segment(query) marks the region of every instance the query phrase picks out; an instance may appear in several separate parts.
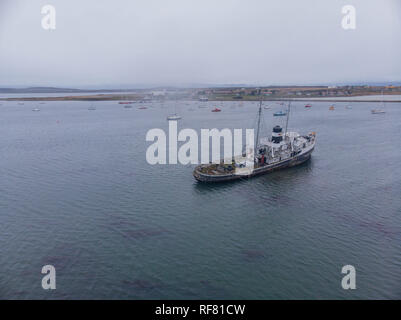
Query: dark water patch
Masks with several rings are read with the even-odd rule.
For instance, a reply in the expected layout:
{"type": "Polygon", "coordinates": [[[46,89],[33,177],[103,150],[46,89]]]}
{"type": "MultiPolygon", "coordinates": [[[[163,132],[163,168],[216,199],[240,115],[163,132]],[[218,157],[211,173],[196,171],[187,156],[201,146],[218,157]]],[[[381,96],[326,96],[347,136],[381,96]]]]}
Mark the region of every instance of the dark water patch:
{"type": "Polygon", "coordinates": [[[162,229],[153,228],[149,228],[149,229],[126,230],[121,231],[121,233],[124,237],[128,239],[132,239],[136,240],[145,239],[153,237],[155,237],[166,234],[167,232],[166,230],[162,229]]]}
{"type": "Polygon", "coordinates": [[[265,251],[256,249],[244,249],[240,251],[240,253],[244,261],[250,262],[254,262],[263,261],[267,258],[269,258],[272,256],[268,254],[265,251]]]}
{"type": "Polygon", "coordinates": [[[156,289],[161,289],[165,287],[165,286],[161,281],[157,280],[136,279],[132,280],[123,280],[122,283],[125,288],[132,289],[140,291],[150,291],[156,289]]]}

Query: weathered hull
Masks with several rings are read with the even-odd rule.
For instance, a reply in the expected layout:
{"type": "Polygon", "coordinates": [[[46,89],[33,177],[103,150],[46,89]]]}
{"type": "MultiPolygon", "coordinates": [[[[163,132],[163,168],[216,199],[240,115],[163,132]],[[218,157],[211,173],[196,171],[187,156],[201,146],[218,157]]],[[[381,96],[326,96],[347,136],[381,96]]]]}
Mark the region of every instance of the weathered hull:
{"type": "Polygon", "coordinates": [[[246,175],[231,174],[223,175],[211,175],[205,174],[199,171],[200,166],[196,167],[193,173],[193,175],[197,181],[202,182],[212,183],[219,182],[224,182],[243,179],[250,178],[256,176],[266,174],[275,171],[299,165],[309,160],[314,149],[314,148],[300,155],[269,165],[257,168],[250,174],[246,175]]]}

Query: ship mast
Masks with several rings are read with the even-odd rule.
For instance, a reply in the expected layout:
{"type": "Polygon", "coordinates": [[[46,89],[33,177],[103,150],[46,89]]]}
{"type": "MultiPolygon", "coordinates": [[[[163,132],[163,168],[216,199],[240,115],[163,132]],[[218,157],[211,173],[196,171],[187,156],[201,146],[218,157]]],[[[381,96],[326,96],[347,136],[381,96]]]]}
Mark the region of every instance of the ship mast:
{"type": "Polygon", "coordinates": [[[285,130],[284,139],[285,141],[286,137],[288,126],[290,111],[291,101],[289,101],[287,114],[286,125],[285,130]]]}
{"type": "Polygon", "coordinates": [[[259,106],[258,117],[257,129],[256,140],[256,150],[258,147],[259,143],[260,127],[261,116],[262,108],[262,95],[261,97],[259,106]]]}

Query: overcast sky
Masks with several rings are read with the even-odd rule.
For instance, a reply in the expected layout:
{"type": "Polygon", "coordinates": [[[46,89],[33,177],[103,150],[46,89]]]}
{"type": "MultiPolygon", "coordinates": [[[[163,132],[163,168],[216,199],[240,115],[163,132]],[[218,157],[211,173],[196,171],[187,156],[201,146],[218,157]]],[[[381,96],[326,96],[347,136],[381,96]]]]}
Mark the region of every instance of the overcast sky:
{"type": "Polygon", "coordinates": [[[282,84],[305,84],[386,81],[401,81],[401,1],[395,0],[161,0],[0,0],[0,86],[63,86],[70,87],[101,86],[128,87],[140,84],[157,85],[190,85],[196,83],[219,84],[238,84],[242,83],[259,85],[282,84]],[[51,3],[56,9],[56,30],[44,30],[41,25],[41,7],[51,3]],[[356,30],[344,30],[341,26],[342,15],[341,7],[350,3],[356,7],[356,30]]]}

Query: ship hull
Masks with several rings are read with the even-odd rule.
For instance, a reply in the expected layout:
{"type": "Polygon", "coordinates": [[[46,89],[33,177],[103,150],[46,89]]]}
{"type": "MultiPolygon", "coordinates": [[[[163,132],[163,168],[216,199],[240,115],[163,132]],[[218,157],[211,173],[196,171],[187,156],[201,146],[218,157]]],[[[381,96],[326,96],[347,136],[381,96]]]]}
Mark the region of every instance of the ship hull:
{"type": "Polygon", "coordinates": [[[213,183],[220,182],[224,182],[249,178],[260,175],[271,173],[271,172],[299,165],[309,160],[314,149],[314,147],[306,152],[294,157],[272,164],[264,166],[254,169],[251,174],[243,175],[236,174],[218,175],[211,175],[205,174],[199,171],[200,166],[196,167],[193,173],[194,178],[199,182],[213,183]]]}

